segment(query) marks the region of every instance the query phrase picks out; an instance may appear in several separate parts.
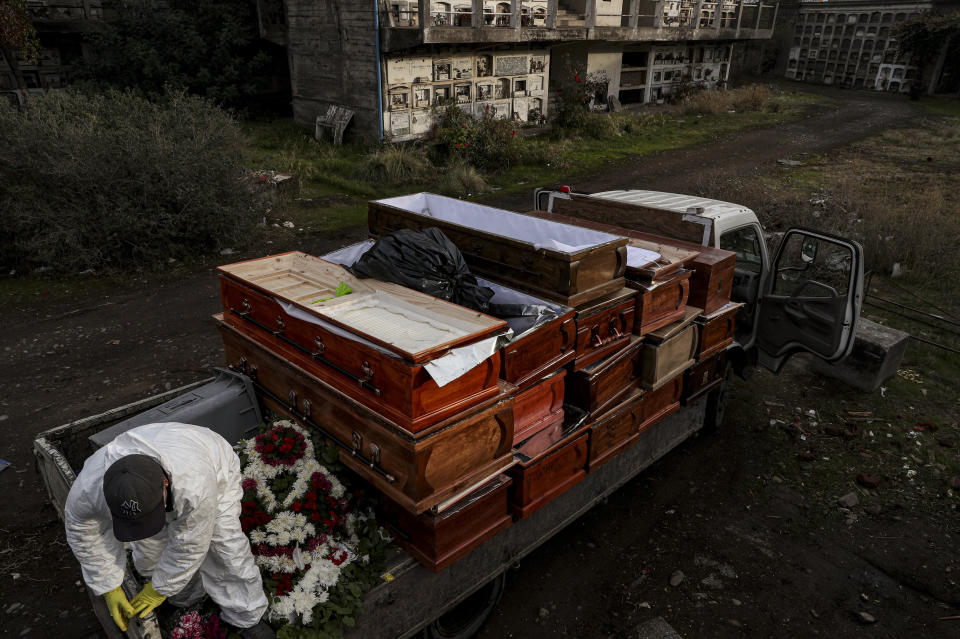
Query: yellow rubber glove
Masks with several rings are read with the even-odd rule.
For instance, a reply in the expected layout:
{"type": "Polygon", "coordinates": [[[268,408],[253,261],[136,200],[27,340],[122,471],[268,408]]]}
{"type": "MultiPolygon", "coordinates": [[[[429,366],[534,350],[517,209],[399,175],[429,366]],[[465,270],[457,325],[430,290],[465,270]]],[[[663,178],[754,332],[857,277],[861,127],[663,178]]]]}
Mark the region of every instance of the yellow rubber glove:
{"type": "Polygon", "coordinates": [[[164,601],[167,597],[156,592],[151,581],[129,602],[132,607],[132,615],[139,614],[140,618],[144,618],[164,601]]]}
{"type": "Polygon", "coordinates": [[[110,614],[121,631],[127,631],[127,620],[135,614],[133,606],[127,599],[122,587],[118,587],[103,595],[110,614]]]}

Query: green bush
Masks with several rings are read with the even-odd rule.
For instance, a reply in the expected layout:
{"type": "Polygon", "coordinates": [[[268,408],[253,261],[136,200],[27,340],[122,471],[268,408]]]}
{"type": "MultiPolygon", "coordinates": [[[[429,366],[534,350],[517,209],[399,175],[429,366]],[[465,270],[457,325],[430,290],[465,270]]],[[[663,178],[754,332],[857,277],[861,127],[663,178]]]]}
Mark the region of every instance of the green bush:
{"type": "Polygon", "coordinates": [[[235,119],[208,101],[175,93],[153,102],[129,93],[110,91],[101,95],[59,91],[33,97],[22,110],[0,103],[0,228],[0,263],[20,269],[47,267],[61,272],[111,266],[148,265],[240,244],[258,217],[253,205],[253,187],[244,183],[241,134],[235,119]]]}
{"type": "Polygon", "coordinates": [[[418,147],[397,144],[383,146],[363,159],[358,169],[358,177],[369,182],[392,185],[397,185],[415,182],[426,182],[433,176],[434,169],[424,151],[418,147]]]}

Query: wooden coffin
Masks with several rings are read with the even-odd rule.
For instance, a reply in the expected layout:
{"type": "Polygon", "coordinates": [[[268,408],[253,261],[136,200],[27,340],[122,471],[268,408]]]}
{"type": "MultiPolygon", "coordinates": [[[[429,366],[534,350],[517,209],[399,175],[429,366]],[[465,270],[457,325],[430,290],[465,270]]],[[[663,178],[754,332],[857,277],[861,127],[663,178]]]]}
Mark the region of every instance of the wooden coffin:
{"type": "Polygon", "coordinates": [[[715,355],[697,362],[684,373],[684,384],[682,400],[682,404],[686,405],[697,401],[722,383],[726,367],[726,354],[724,350],[715,355]]]}
{"type": "Polygon", "coordinates": [[[744,305],[741,303],[731,303],[709,315],[699,317],[695,320],[700,326],[700,335],[696,358],[700,360],[709,358],[713,355],[723,351],[732,344],[735,336],[735,319],[738,311],[744,305]]]}
{"type": "Polygon", "coordinates": [[[339,392],[336,388],[218,318],[228,366],[252,378],[266,406],[319,431],[339,445],[342,462],[410,512],[423,512],[496,472],[505,470],[512,462],[513,425],[512,394],[514,386],[500,381],[497,395],[465,412],[413,433],[339,392]]]}
{"type": "Polygon", "coordinates": [[[564,407],[563,409],[566,371],[562,369],[550,375],[536,384],[515,394],[513,404],[514,444],[521,442],[548,425],[563,421],[564,407]]]}
{"type": "Polygon", "coordinates": [[[644,399],[641,409],[641,419],[639,430],[642,431],[663,419],[677,410],[680,406],[684,388],[684,375],[680,374],[662,383],[658,388],[645,392],[644,399]]]}
{"type": "Polygon", "coordinates": [[[589,424],[590,435],[588,461],[588,473],[625,450],[636,441],[640,434],[680,408],[683,389],[683,375],[678,375],[661,384],[657,389],[645,392],[637,390],[612,410],[589,424]]]}
{"type": "Polygon", "coordinates": [[[640,432],[640,427],[643,421],[643,412],[642,405],[644,401],[643,392],[637,389],[612,410],[598,418],[589,422],[589,445],[587,465],[588,473],[622,452],[635,442],[640,432]]]}
{"type": "MultiPolygon", "coordinates": [[[[541,218],[568,224],[573,224],[604,232],[623,235],[629,238],[662,244],[698,252],[697,256],[682,266],[692,271],[688,304],[703,309],[704,313],[709,314],[719,309],[729,302],[732,289],[736,256],[734,252],[724,250],[677,239],[670,238],[631,228],[627,228],[559,214],[536,211],[527,213],[541,218]]],[[[642,218],[635,223],[638,227],[643,224],[642,218]]]]}
{"type": "Polygon", "coordinates": [[[266,346],[295,360],[304,369],[397,424],[415,432],[496,396],[500,361],[498,352],[442,387],[431,376],[426,365],[456,347],[475,343],[505,330],[506,322],[391,283],[357,279],[342,267],[302,253],[295,252],[219,267],[224,321],[266,346]],[[354,291],[342,297],[332,297],[340,281],[354,291]]]}
{"type": "Polygon", "coordinates": [[[679,248],[669,244],[670,240],[658,242],[628,237],[628,264],[624,276],[629,280],[643,282],[653,282],[669,278],[693,260],[699,255],[699,251],[683,248],[679,248]]]}
{"type": "Polygon", "coordinates": [[[483,484],[439,513],[430,511],[417,515],[409,512],[387,496],[381,496],[378,501],[376,520],[392,534],[397,544],[434,573],[441,571],[509,526],[512,520],[508,510],[508,492],[512,479],[504,473],[483,484]]]}
{"type": "Polygon", "coordinates": [[[624,288],[616,292],[589,304],[577,308],[575,316],[577,331],[576,356],[573,362],[573,370],[579,370],[629,345],[634,323],[635,305],[635,290],[624,288]]]}
{"type": "Polygon", "coordinates": [[[417,194],[369,202],[368,224],[371,234],[378,236],[401,229],[440,228],[459,249],[473,272],[534,295],[570,306],[580,305],[622,288],[626,259],[626,238],[617,235],[539,219],[526,215],[427,193],[417,194]]]}
{"type": "Polygon", "coordinates": [[[642,335],[679,320],[685,316],[691,271],[681,269],[666,279],[648,283],[628,281],[627,286],[637,291],[635,302],[636,307],[633,331],[635,335],[642,335]]]}
{"type": "Polygon", "coordinates": [[[698,325],[692,322],[701,310],[688,306],[685,319],[652,332],[645,337],[647,343],[642,352],[641,387],[648,389],[659,387],[665,380],[675,377],[693,364],[698,344],[698,325]]]}
{"type": "Polygon", "coordinates": [[[542,431],[518,447],[516,455],[517,463],[508,472],[513,479],[509,501],[510,511],[516,520],[527,517],[581,481],[586,474],[589,432],[582,425],[582,419],[576,419],[549,429],[542,431]]]}
{"type": "Polygon", "coordinates": [[[628,346],[622,350],[604,359],[567,376],[565,401],[590,413],[591,419],[595,419],[607,412],[639,388],[643,362],[642,358],[643,340],[637,336],[633,336],[628,346]]]}
{"type": "MultiPolygon", "coordinates": [[[[500,349],[500,377],[522,390],[573,359],[575,355],[576,327],[573,308],[545,300],[489,280],[478,278],[478,283],[493,290],[494,294],[490,301],[496,304],[547,308],[554,315],[550,319],[523,317],[502,317],[514,334],[510,342],[500,349]]],[[[375,244],[374,240],[367,240],[321,256],[326,260],[349,267],[365,252],[375,244]]]]}

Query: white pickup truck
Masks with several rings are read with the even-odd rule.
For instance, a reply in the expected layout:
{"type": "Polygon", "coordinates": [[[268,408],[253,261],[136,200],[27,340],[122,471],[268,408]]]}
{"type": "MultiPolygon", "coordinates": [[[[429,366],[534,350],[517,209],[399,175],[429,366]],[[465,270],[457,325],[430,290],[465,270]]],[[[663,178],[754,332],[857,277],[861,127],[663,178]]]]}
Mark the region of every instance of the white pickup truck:
{"type": "MultiPolygon", "coordinates": [[[[862,248],[854,242],[806,229],[788,230],[771,263],[762,230],[753,210],[733,204],[689,196],[643,191],[615,191],[588,196],[669,210],[701,221],[702,242],[737,253],[733,299],[747,303],[737,321],[740,330],[728,358],[742,374],[758,362],[776,371],[793,352],[809,351],[829,360],[841,359],[851,347],[862,296],[863,276],[862,248]]],[[[689,404],[641,434],[636,443],[539,511],[513,525],[444,571],[433,574],[399,549],[390,556],[386,570],[393,578],[377,586],[366,597],[364,613],[347,636],[368,638],[421,636],[431,639],[465,639],[476,633],[500,599],[507,570],[596,504],[703,427],[721,423],[729,376],[702,401],[689,404]]],[[[167,421],[187,420],[212,427],[208,420],[228,429],[242,429],[261,419],[256,396],[249,381],[240,374],[221,372],[217,380],[200,382],[40,433],[33,444],[38,467],[55,508],[62,515],[66,495],[84,458],[92,452],[90,439],[107,435],[111,425],[150,410],[161,412],[167,421]]],[[[131,624],[125,636],[135,639],[161,639],[160,629],[152,616],[141,623],[131,624]]],[[[124,637],[109,618],[101,597],[91,596],[91,602],[101,621],[106,637],[124,637]]],[[[538,208],[549,209],[554,198],[570,197],[570,193],[537,191],[538,208]]],[[[627,228],[647,229],[639,212],[634,219],[604,220],[627,228]]],[[[130,596],[139,588],[131,571],[124,582],[130,596]]]]}

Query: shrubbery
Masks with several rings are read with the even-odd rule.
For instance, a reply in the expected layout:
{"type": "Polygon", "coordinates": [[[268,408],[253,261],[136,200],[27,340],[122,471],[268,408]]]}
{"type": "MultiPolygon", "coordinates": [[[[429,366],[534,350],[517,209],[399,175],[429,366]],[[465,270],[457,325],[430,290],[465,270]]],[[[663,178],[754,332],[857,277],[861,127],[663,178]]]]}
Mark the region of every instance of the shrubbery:
{"type": "Polygon", "coordinates": [[[705,115],[725,113],[731,110],[738,111],[777,111],[779,107],[778,103],[770,101],[774,93],[766,86],[754,84],[735,89],[721,90],[701,90],[688,95],[680,102],[680,112],[687,114],[701,114],[705,115]]]}
{"type": "Polygon", "coordinates": [[[466,163],[482,169],[499,169],[508,166],[519,158],[522,151],[520,142],[517,137],[519,124],[507,119],[497,119],[488,111],[481,119],[475,119],[456,106],[447,106],[438,113],[438,123],[434,132],[439,143],[436,150],[442,162],[451,164],[466,163]]]}
{"type": "Polygon", "coordinates": [[[251,189],[244,182],[241,131],[232,117],[206,100],[172,93],[154,103],[130,93],[112,91],[94,96],[70,91],[34,96],[22,110],[0,104],[0,261],[5,266],[25,270],[46,266],[57,271],[73,271],[110,266],[149,265],[239,244],[257,220],[251,189]]]}

